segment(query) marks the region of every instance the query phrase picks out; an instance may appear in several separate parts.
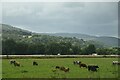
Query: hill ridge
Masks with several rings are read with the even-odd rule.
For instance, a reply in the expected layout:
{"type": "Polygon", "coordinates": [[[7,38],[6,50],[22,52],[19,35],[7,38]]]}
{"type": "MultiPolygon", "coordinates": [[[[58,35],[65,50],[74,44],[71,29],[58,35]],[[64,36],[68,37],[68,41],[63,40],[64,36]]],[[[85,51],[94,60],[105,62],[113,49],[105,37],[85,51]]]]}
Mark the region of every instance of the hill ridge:
{"type": "Polygon", "coordinates": [[[40,35],[46,35],[60,37],[60,36],[63,37],[75,37],[79,39],[83,39],[88,41],[91,40],[102,43],[108,46],[118,46],[118,43],[120,40],[119,38],[108,36],[100,36],[100,37],[88,35],[87,34],[75,33],[34,33],[27,30],[21,29],[22,28],[17,28],[13,26],[6,24],[1,24],[2,26],[2,31],[4,36],[2,37],[5,37],[7,33],[9,36],[8,36],[9,38],[10,34],[15,36],[16,35],[22,35],[20,36],[27,35],[31,35],[35,34],[40,35]]]}

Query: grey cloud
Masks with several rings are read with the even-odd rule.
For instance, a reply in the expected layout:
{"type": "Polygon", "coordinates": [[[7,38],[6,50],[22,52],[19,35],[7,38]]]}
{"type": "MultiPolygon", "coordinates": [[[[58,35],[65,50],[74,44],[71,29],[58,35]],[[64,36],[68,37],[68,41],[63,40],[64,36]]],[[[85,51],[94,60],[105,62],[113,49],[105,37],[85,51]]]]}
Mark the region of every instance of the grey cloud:
{"type": "Polygon", "coordinates": [[[64,7],[70,8],[74,8],[79,7],[77,8],[84,7],[85,6],[84,2],[80,3],[81,2],[66,2],[65,4],[64,2],[64,7]]]}
{"type": "Polygon", "coordinates": [[[23,28],[28,29],[32,31],[41,32],[76,32],[89,34],[96,35],[101,35],[116,36],[117,32],[117,28],[118,28],[117,24],[118,18],[118,8],[117,3],[101,2],[96,2],[98,3],[92,2],[70,2],[51,3],[47,2],[49,3],[4,3],[3,6],[3,22],[6,23],[13,25],[22,27],[23,28]]]}

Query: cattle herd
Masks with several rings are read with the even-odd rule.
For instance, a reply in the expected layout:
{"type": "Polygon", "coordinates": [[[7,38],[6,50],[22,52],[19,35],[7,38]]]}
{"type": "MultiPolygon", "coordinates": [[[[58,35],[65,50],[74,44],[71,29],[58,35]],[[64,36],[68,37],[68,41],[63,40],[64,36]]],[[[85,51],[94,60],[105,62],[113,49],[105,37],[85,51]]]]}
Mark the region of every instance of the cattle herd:
{"type": "Polygon", "coordinates": [[[82,68],[87,68],[89,72],[90,71],[96,71],[96,73],[99,67],[98,65],[92,64],[86,65],[88,64],[83,63],[80,61],[73,61],[74,66],[75,65],[79,65],[80,68],[84,67],[82,68]]]}
{"type": "MultiPolygon", "coordinates": [[[[20,67],[21,66],[20,62],[19,62],[15,60],[10,60],[10,64],[12,64],[16,67],[20,67]]],[[[34,66],[38,66],[38,63],[35,61],[33,61],[32,65],[34,66]]]]}
{"type": "MultiPolygon", "coordinates": [[[[88,64],[88,65],[80,61],[73,61],[73,65],[77,65],[81,68],[85,68],[89,70],[87,71],[97,72],[99,68],[99,66],[94,64],[88,64]]],[[[66,72],[69,72],[70,68],[62,66],[55,66],[55,69],[58,70],[66,72]]],[[[15,60],[10,60],[10,64],[15,66],[16,67],[20,67],[21,66],[20,62],[19,62],[15,60]]],[[[120,62],[118,61],[114,61],[113,60],[112,65],[120,65],[120,62]]],[[[33,61],[32,64],[34,66],[38,66],[38,63],[35,61],[33,61]]]]}

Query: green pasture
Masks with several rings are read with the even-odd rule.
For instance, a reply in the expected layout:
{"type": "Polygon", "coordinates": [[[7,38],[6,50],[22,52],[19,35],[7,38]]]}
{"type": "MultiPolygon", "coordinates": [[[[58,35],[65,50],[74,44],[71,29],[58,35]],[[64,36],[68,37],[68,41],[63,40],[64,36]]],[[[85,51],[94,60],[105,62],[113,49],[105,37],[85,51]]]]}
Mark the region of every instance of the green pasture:
{"type": "Polygon", "coordinates": [[[14,59],[19,62],[20,62],[22,66],[20,67],[15,67],[15,66],[10,64],[10,60],[12,59],[3,59],[2,62],[2,77],[5,78],[117,78],[118,76],[118,66],[114,66],[112,65],[112,61],[117,60],[119,59],[117,58],[50,58],[46,59],[14,59]],[[72,64],[74,63],[72,62],[78,60],[84,62],[82,63],[91,64],[95,64],[99,66],[99,70],[96,72],[90,72],[85,68],[80,68],[79,66],[72,64]],[[65,72],[58,70],[55,72],[52,71],[55,70],[55,66],[62,66],[70,68],[70,71],[65,73],[65,72]],[[39,65],[37,66],[33,66],[32,63],[34,61],[38,62],[39,65]]]}

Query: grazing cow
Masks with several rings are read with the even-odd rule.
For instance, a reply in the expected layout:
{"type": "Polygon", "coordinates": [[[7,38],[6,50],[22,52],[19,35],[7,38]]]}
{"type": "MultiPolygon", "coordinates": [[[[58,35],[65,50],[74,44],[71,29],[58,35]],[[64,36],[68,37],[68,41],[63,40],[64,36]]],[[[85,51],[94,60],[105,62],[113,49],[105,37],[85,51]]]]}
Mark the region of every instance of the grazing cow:
{"type": "Polygon", "coordinates": [[[88,71],[94,71],[92,72],[96,71],[97,73],[97,68],[100,68],[96,65],[88,65],[88,71]]]}
{"type": "Polygon", "coordinates": [[[66,68],[62,66],[63,67],[56,66],[56,69],[58,69],[65,72],[69,72],[70,69],[68,68],[66,68]]]}
{"type": "Polygon", "coordinates": [[[113,61],[112,64],[115,65],[120,65],[120,62],[118,61],[113,61]]]}
{"type": "Polygon", "coordinates": [[[81,64],[81,61],[73,61],[74,66],[76,63],[77,65],[81,64]]]}
{"type": "Polygon", "coordinates": [[[33,65],[39,66],[38,65],[38,63],[34,61],[33,60],[33,65]]]}
{"type": "Polygon", "coordinates": [[[64,71],[65,69],[66,68],[62,66],[61,68],[60,66],[60,70],[64,71]]]}
{"type": "Polygon", "coordinates": [[[69,68],[61,67],[60,66],[60,70],[65,72],[69,72],[69,68]]]}
{"type": "Polygon", "coordinates": [[[58,66],[56,66],[56,69],[60,69],[60,67],[58,66]]]}
{"type": "Polygon", "coordinates": [[[83,63],[82,63],[78,65],[81,67],[79,68],[83,67],[87,68],[87,65],[83,63]]]}
{"type": "Polygon", "coordinates": [[[14,64],[15,68],[16,66],[20,67],[20,63],[16,61],[14,64]]]}
{"type": "Polygon", "coordinates": [[[10,64],[13,64],[17,61],[14,60],[10,60],[10,64]]]}
{"type": "Polygon", "coordinates": [[[69,72],[70,69],[69,68],[65,68],[64,71],[65,72],[69,72]]]}

